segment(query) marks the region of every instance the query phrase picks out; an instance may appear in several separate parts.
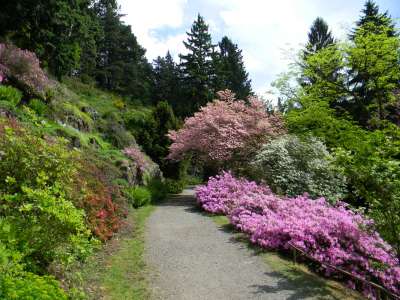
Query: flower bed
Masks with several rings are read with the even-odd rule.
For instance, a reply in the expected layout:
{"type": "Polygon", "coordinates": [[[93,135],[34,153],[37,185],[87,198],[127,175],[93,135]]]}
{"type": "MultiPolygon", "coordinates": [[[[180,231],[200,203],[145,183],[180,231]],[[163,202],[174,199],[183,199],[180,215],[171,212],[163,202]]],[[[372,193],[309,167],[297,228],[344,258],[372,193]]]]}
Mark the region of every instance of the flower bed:
{"type": "MultiPolygon", "coordinates": [[[[385,242],[374,229],[373,222],[362,215],[351,210],[344,203],[340,202],[333,206],[323,198],[312,200],[306,195],[290,198],[283,198],[272,194],[267,187],[242,179],[236,179],[229,173],[225,172],[220,175],[210,179],[207,185],[199,187],[196,192],[198,202],[207,212],[227,214],[231,223],[239,230],[245,232],[251,241],[266,249],[286,251],[294,245],[322,264],[328,264],[346,271],[356,276],[383,286],[394,294],[400,295],[400,268],[399,261],[390,245],[385,242]]],[[[360,288],[367,297],[374,298],[374,294],[370,286],[363,284],[356,286],[356,282],[347,282],[351,288],[360,288]]],[[[344,277],[335,270],[328,268],[321,269],[326,276],[341,278],[344,277]]]]}

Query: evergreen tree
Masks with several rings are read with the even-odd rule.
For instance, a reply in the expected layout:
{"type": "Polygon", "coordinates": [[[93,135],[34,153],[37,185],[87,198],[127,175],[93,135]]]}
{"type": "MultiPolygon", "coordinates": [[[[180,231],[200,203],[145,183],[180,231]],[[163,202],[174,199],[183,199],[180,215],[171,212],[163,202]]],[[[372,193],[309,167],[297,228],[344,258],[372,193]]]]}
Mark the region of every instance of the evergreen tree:
{"type": "Polygon", "coordinates": [[[99,50],[96,79],[101,87],[129,96],[133,99],[143,99],[148,100],[150,94],[152,69],[145,56],[145,50],[139,45],[135,36],[131,31],[131,27],[126,25],[120,20],[121,16],[118,11],[118,8],[115,0],[103,0],[98,3],[97,8],[98,16],[104,32],[103,38],[98,42],[99,50]]]}
{"type": "Polygon", "coordinates": [[[327,47],[335,43],[334,37],[329,29],[328,25],[322,18],[318,17],[314,21],[312,25],[308,34],[308,42],[305,49],[304,53],[306,56],[311,55],[322,49],[327,47]]]}
{"type": "MultiPolygon", "coordinates": [[[[308,60],[311,56],[316,54],[319,51],[328,47],[335,47],[335,40],[329,28],[327,23],[321,18],[317,17],[314,21],[312,25],[308,34],[308,41],[305,48],[302,52],[300,64],[301,68],[303,72],[301,77],[299,81],[302,86],[309,85],[315,83],[315,78],[306,74],[305,70],[309,69],[310,65],[308,60]]],[[[322,72],[326,78],[324,79],[334,83],[337,79],[338,74],[340,70],[340,64],[339,60],[336,67],[332,65],[336,62],[331,60],[330,65],[330,69],[331,73],[322,72]]]]}
{"type": "Polygon", "coordinates": [[[378,34],[383,32],[382,30],[390,37],[396,36],[395,26],[390,16],[387,11],[383,13],[379,12],[379,6],[372,0],[367,0],[362,11],[360,18],[356,23],[356,27],[350,35],[350,39],[354,40],[355,37],[360,28],[365,27],[368,23],[373,25],[369,27],[369,31],[378,34]]]}
{"type": "Polygon", "coordinates": [[[187,32],[188,38],[184,43],[185,46],[189,53],[185,55],[180,55],[181,61],[180,66],[182,70],[183,78],[185,85],[185,103],[179,104],[183,107],[184,115],[190,115],[213,98],[213,92],[212,88],[213,84],[213,77],[215,73],[212,58],[214,46],[212,44],[211,36],[208,30],[208,26],[201,15],[198,15],[191,28],[190,32],[187,32]]]}
{"type": "Polygon", "coordinates": [[[181,96],[180,90],[181,92],[180,72],[179,68],[173,59],[169,51],[168,51],[165,57],[157,57],[153,64],[154,77],[153,92],[153,100],[157,103],[160,101],[166,101],[173,107],[175,111],[178,111],[179,109],[178,103],[181,96]]]}
{"type": "Polygon", "coordinates": [[[364,127],[376,127],[379,122],[387,117],[386,107],[392,105],[393,99],[393,90],[399,86],[398,74],[399,62],[395,47],[399,48],[398,43],[399,43],[394,25],[388,13],[389,12],[381,13],[378,6],[374,1],[369,0],[365,3],[361,18],[356,22],[357,26],[350,36],[354,44],[352,52],[356,59],[352,59],[352,67],[349,72],[350,80],[350,85],[353,91],[353,98],[349,106],[349,110],[357,121],[364,127]],[[377,78],[382,78],[378,82],[377,78]]]}
{"type": "Polygon", "coordinates": [[[238,99],[246,99],[251,93],[251,80],[248,79],[248,74],[245,69],[243,61],[242,50],[238,49],[238,46],[232,42],[229,38],[225,36],[218,45],[219,47],[219,52],[216,52],[213,58],[216,72],[215,77],[215,89],[216,91],[228,89],[234,92],[238,99]]]}
{"type": "Polygon", "coordinates": [[[74,1],[62,0],[53,0],[55,1],[42,0],[32,1],[17,0],[13,1],[5,1],[2,5],[0,13],[0,35],[3,40],[7,40],[12,42],[21,48],[30,50],[35,52],[41,60],[44,67],[48,67],[53,74],[60,78],[64,75],[70,75],[76,72],[80,66],[82,47],[89,44],[93,45],[94,33],[97,29],[98,25],[95,18],[91,15],[90,8],[93,4],[91,0],[78,0],[74,1]]]}

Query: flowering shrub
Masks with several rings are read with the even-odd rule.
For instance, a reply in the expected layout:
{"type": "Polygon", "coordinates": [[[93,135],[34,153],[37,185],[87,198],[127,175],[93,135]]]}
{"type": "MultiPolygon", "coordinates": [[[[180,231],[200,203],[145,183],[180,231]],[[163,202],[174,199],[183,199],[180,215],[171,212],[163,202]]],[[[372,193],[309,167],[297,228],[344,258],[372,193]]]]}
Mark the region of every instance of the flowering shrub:
{"type": "Polygon", "coordinates": [[[170,153],[168,158],[174,160],[181,160],[187,152],[194,152],[202,160],[206,162],[221,163],[232,160],[234,156],[245,157],[256,147],[266,141],[271,137],[278,135],[284,132],[283,122],[280,116],[276,115],[268,115],[262,102],[255,98],[250,98],[248,104],[241,100],[235,100],[234,94],[228,90],[219,92],[218,93],[220,100],[215,100],[203,107],[192,117],[186,119],[182,129],[175,131],[170,131],[168,135],[173,142],[170,148],[170,153]]]}
{"type": "Polygon", "coordinates": [[[50,82],[48,78],[40,66],[40,62],[34,53],[27,50],[23,50],[8,44],[0,44],[0,82],[2,82],[5,78],[13,83],[19,88],[25,91],[25,93],[31,96],[35,96],[44,97],[49,86],[50,82]]]}
{"type": "Polygon", "coordinates": [[[149,165],[150,165],[149,160],[147,157],[136,144],[132,146],[128,147],[123,150],[123,153],[133,160],[136,164],[139,170],[143,173],[148,169],[149,165]]]}
{"type": "Polygon", "coordinates": [[[333,166],[333,158],[329,153],[325,145],[320,141],[312,136],[304,140],[292,135],[285,135],[274,140],[269,143],[264,145],[252,161],[252,164],[255,168],[257,178],[263,179],[275,192],[292,196],[300,195],[306,192],[313,198],[319,197],[323,196],[331,201],[335,201],[343,197],[345,191],[346,181],[344,176],[339,175],[333,166]]]}
{"type": "Polygon", "coordinates": [[[238,200],[247,197],[262,195],[270,195],[272,191],[267,187],[262,185],[258,185],[254,182],[248,181],[244,179],[237,179],[229,172],[223,172],[222,174],[210,178],[207,184],[197,187],[196,192],[197,201],[206,211],[217,214],[227,214],[238,205],[238,200]]]}
{"type": "MultiPolygon", "coordinates": [[[[313,200],[304,195],[294,198],[282,198],[268,192],[268,188],[256,184],[243,179],[236,179],[229,173],[224,173],[219,176],[211,179],[207,185],[199,187],[196,193],[198,202],[208,211],[227,214],[232,224],[238,229],[246,233],[251,241],[267,249],[287,251],[293,244],[321,263],[327,263],[370,281],[375,282],[382,285],[395,294],[400,294],[400,264],[392,248],[384,241],[374,229],[374,225],[372,221],[346,207],[345,203],[339,202],[334,206],[330,204],[323,198],[313,200]]],[[[325,275],[340,278],[341,274],[332,269],[323,269],[325,275]]],[[[359,286],[367,296],[374,297],[370,287],[366,285],[359,286]]],[[[349,285],[355,289],[355,283],[350,281],[349,285]]]]}

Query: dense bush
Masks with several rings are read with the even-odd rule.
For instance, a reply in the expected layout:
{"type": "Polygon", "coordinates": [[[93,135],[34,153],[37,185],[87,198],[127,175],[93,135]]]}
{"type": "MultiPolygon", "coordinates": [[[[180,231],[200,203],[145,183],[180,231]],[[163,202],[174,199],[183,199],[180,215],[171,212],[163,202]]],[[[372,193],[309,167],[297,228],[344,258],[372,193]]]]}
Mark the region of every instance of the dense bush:
{"type": "Polygon", "coordinates": [[[148,183],[147,187],[149,190],[151,194],[152,202],[158,202],[164,200],[167,196],[169,192],[168,189],[167,185],[162,180],[158,178],[154,178],[148,183]]]}
{"type": "Polygon", "coordinates": [[[323,196],[331,201],[335,201],[343,198],[346,184],[344,176],[339,175],[337,170],[333,167],[333,158],[329,153],[324,144],[316,138],[308,137],[303,140],[293,135],[287,135],[282,137],[278,138],[263,146],[255,157],[252,163],[256,170],[256,179],[263,179],[275,192],[292,196],[300,195],[306,192],[313,198],[323,196]]]}
{"type": "Polygon", "coordinates": [[[36,96],[44,98],[50,85],[50,82],[43,70],[42,70],[38,59],[34,53],[26,50],[22,50],[12,45],[6,44],[0,44],[0,71],[5,77],[9,81],[14,85],[23,90],[29,97],[36,96]]]}
{"type": "Polygon", "coordinates": [[[33,134],[18,126],[15,122],[2,120],[0,126],[0,146],[1,150],[0,171],[2,178],[0,182],[0,212],[6,225],[2,227],[2,242],[13,246],[24,255],[24,259],[33,269],[37,267],[44,267],[54,260],[70,260],[77,255],[79,256],[87,254],[90,250],[88,243],[89,234],[86,225],[83,211],[75,207],[72,197],[73,187],[73,179],[76,173],[75,163],[76,153],[67,150],[62,142],[55,140],[46,140],[33,134]]]}
{"type": "Polygon", "coordinates": [[[166,179],[165,180],[165,184],[167,189],[169,193],[174,194],[178,194],[182,192],[186,185],[185,179],[177,180],[168,178],[166,179]]]}
{"type": "Polygon", "coordinates": [[[150,204],[150,203],[152,199],[152,195],[150,191],[145,187],[144,187],[136,186],[138,187],[133,187],[125,189],[124,193],[128,200],[131,205],[135,208],[137,208],[145,205],[150,204]]]}
{"type": "Polygon", "coordinates": [[[0,105],[9,105],[10,107],[15,108],[20,102],[22,98],[22,95],[20,91],[12,87],[8,86],[0,85],[0,105]]]}
{"type": "MultiPolygon", "coordinates": [[[[394,293],[400,295],[400,265],[399,261],[390,245],[383,241],[374,228],[374,222],[360,214],[349,209],[344,202],[338,202],[334,207],[322,198],[313,200],[304,195],[296,198],[282,198],[268,192],[267,188],[243,179],[237,179],[227,172],[222,175],[211,179],[207,185],[199,187],[196,193],[198,201],[203,208],[211,212],[218,212],[228,214],[231,223],[237,228],[247,234],[252,242],[268,249],[287,251],[293,245],[301,249],[321,263],[326,263],[340,268],[365,279],[382,285],[394,293]]],[[[343,279],[343,275],[330,268],[321,268],[326,276],[331,276],[343,279]]],[[[362,283],[360,287],[366,295],[374,296],[371,287],[362,283]]],[[[352,288],[356,288],[356,284],[350,280],[349,284],[352,288]]]]}

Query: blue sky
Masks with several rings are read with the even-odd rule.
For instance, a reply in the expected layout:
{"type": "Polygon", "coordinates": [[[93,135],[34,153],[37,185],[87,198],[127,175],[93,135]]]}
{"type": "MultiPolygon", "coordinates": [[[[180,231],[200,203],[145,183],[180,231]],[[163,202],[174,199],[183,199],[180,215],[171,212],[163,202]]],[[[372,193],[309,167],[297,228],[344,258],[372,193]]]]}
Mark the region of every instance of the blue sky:
{"type": "MultiPolygon", "coordinates": [[[[336,37],[343,39],[358,18],[365,0],[139,0],[118,0],[121,7],[121,13],[126,14],[124,21],[131,26],[140,44],[147,49],[146,55],[150,61],[159,55],[164,56],[168,49],[178,61],[178,54],[186,52],[182,42],[186,37],[186,33],[199,12],[204,17],[209,25],[214,44],[218,42],[222,36],[227,35],[243,50],[244,60],[255,90],[258,94],[262,95],[270,89],[270,84],[278,74],[286,70],[290,59],[288,54],[296,52],[306,41],[309,28],[314,19],[318,16],[323,17],[328,23],[336,37]]],[[[400,0],[378,0],[381,11],[388,10],[393,18],[400,20],[400,0]]]]}

